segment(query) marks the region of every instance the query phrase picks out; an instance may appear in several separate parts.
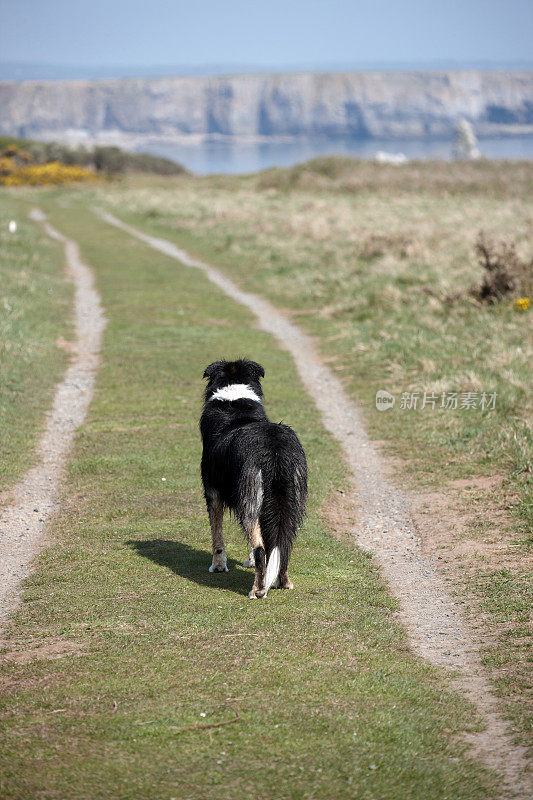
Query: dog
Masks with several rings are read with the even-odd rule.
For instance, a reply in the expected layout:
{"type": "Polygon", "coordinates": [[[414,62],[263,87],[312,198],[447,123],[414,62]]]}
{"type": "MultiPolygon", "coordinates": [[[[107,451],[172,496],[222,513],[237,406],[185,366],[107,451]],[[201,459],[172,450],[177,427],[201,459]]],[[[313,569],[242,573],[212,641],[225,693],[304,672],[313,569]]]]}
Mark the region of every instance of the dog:
{"type": "Polygon", "coordinates": [[[204,406],[200,421],[203,448],[201,470],[205,499],[211,527],[213,556],[210,572],[228,572],[222,525],[224,509],[229,509],[242,526],[251,547],[250,557],[243,566],[255,566],[255,577],[249,598],[264,598],[275,583],[279,588],[293,588],[287,573],[289,559],[297,531],[304,517],[307,494],[307,464],[304,450],[295,432],[289,426],[270,422],[263,407],[263,393],[260,381],[265,375],[263,367],[254,361],[242,359],[234,361],[216,361],[206,368],[203,376],[207,381],[204,406]]]}

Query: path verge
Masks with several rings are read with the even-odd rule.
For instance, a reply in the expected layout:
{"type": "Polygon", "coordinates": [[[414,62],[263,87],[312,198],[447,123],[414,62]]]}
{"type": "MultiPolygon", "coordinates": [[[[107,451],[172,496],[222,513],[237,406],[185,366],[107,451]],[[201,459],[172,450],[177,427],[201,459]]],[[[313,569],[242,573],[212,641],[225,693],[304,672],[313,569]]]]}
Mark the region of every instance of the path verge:
{"type": "Polygon", "coordinates": [[[76,339],[73,345],[73,360],[56,392],[45,430],[37,449],[38,462],[12,490],[13,502],[2,510],[0,517],[0,625],[16,604],[19,583],[27,576],[30,562],[39,548],[46,524],[56,506],[56,500],[62,473],[76,430],[83,421],[93,394],[101,339],[105,323],[98,293],[94,287],[91,270],[80,259],[77,245],[64,237],[45,221],[45,215],[37,209],[33,209],[30,217],[35,221],[42,222],[44,229],[49,236],[63,243],[69,273],[75,285],[75,327],[76,339]]]}

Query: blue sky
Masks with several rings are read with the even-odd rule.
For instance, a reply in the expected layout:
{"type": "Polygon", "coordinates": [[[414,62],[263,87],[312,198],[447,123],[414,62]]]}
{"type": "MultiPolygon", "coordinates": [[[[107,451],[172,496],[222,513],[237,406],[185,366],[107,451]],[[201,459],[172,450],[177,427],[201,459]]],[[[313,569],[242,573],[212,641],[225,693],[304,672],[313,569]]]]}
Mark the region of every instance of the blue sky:
{"type": "Polygon", "coordinates": [[[502,62],[533,61],[533,0],[368,0],[364,2],[341,0],[265,0],[261,2],[234,0],[73,0],[0,0],[0,61],[46,62],[61,65],[159,65],[246,64],[276,68],[304,65],[367,64],[406,64],[451,61],[460,63],[482,61],[502,62]]]}

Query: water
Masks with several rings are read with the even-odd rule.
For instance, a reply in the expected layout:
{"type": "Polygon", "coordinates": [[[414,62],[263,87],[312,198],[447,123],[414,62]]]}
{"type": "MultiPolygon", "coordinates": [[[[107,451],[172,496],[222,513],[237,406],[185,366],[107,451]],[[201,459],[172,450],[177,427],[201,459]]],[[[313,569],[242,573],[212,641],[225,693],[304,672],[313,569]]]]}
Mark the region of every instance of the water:
{"type": "MultiPolygon", "coordinates": [[[[212,141],[196,145],[149,142],[141,147],[143,151],[169,158],[182,164],[188,169],[199,174],[241,174],[254,172],[273,166],[286,167],[318,156],[343,155],[372,160],[378,150],[390,153],[403,153],[410,159],[427,159],[450,160],[452,152],[452,141],[420,139],[398,139],[349,140],[315,140],[277,141],[257,143],[239,143],[212,141]]],[[[488,137],[479,140],[479,147],[483,156],[490,159],[533,159],[533,135],[512,137],[488,137]]]]}

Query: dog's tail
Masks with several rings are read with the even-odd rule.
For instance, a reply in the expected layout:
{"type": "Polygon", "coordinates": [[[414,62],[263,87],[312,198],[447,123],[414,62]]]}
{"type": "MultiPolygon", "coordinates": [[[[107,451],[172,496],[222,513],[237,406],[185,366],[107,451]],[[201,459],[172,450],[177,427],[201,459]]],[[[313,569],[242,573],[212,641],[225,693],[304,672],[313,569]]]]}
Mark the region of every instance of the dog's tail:
{"type": "Polygon", "coordinates": [[[280,425],[276,426],[280,440],[272,459],[270,470],[265,469],[265,492],[260,517],[260,524],[267,561],[265,580],[265,595],[277,579],[280,572],[286,571],[294,539],[305,512],[305,503],[307,491],[307,469],[304,452],[296,436],[290,429],[280,425]]]}
{"type": "Polygon", "coordinates": [[[277,578],[280,570],[281,559],[280,548],[276,545],[269,554],[265,576],[265,588],[264,595],[265,597],[277,578]]]}

